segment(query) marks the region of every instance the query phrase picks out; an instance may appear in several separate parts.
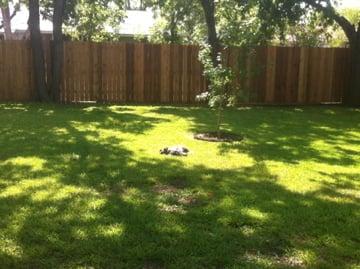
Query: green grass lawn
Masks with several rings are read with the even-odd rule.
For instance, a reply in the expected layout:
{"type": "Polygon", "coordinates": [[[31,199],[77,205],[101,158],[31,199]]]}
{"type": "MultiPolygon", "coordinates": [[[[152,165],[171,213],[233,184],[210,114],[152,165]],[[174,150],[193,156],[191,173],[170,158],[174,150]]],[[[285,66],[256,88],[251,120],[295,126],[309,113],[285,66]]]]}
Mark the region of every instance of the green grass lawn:
{"type": "Polygon", "coordinates": [[[360,268],[360,153],[360,109],[333,107],[261,107],[234,109],[225,112],[225,128],[246,136],[242,142],[230,143],[214,143],[194,140],[191,135],[195,131],[212,130],[215,119],[207,108],[132,106],[91,106],[21,105],[1,104],[0,112],[0,268],[245,268],[360,268]],[[161,147],[182,143],[191,149],[189,157],[171,157],[158,154],[161,147]]]}

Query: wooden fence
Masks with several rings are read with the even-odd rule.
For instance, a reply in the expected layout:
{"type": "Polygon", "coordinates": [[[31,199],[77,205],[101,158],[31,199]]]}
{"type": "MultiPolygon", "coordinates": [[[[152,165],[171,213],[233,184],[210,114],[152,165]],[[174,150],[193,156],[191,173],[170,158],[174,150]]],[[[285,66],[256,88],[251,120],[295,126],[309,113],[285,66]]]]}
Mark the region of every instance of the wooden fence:
{"type": "MultiPolygon", "coordinates": [[[[114,103],[163,103],[186,104],[195,103],[195,96],[207,89],[206,81],[202,75],[202,67],[198,60],[198,46],[160,45],[138,43],[102,43],[80,42],[65,42],[64,53],[63,81],[61,87],[61,101],[65,103],[92,101],[114,103]]],[[[239,68],[239,59],[243,58],[240,63],[245,63],[246,71],[237,76],[233,83],[233,88],[240,88],[242,104],[309,104],[341,102],[342,94],[348,83],[349,65],[350,54],[348,49],[333,48],[262,47],[258,47],[245,54],[244,49],[232,48],[224,51],[225,57],[224,64],[232,67],[236,74],[244,68],[239,68]]],[[[28,41],[1,41],[0,46],[0,101],[30,101],[36,99],[36,91],[34,85],[34,75],[30,45],[28,41]]],[[[50,45],[45,43],[45,53],[48,70],[50,66],[50,45]]],[[[50,71],[46,76],[51,82],[50,71]]]]}

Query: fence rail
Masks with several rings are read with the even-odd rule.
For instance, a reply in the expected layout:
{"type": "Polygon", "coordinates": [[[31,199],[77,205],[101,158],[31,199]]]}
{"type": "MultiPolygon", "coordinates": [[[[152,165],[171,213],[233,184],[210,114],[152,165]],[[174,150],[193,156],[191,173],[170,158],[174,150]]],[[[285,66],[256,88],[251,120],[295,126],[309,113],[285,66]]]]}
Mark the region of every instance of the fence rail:
{"type": "MultiPolygon", "coordinates": [[[[195,46],[173,45],[158,45],[142,43],[102,43],[80,42],[64,42],[64,53],[63,78],[61,88],[61,101],[67,103],[89,101],[116,103],[161,103],[190,104],[195,102],[195,96],[206,90],[207,86],[198,57],[199,48],[195,46]]],[[[256,47],[247,54],[242,48],[231,48],[224,51],[225,57],[224,64],[231,67],[238,76],[234,80],[232,86],[240,89],[242,104],[312,104],[328,102],[341,102],[342,94],[348,83],[350,53],[348,49],[336,48],[261,47],[256,47]],[[239,67],[239,58],[244,65],[245,69],[239,67]]],[[[30,101],[36,99],[36,94],[31,49],[28,41],[0,41],[0,101],[30,101]]],[[[50,70],[50,44],[45,42],[45,56],[48,70],[50,70]]],[[[50,72],[47,72],[47,80],[51,81],[50,72]]]]}

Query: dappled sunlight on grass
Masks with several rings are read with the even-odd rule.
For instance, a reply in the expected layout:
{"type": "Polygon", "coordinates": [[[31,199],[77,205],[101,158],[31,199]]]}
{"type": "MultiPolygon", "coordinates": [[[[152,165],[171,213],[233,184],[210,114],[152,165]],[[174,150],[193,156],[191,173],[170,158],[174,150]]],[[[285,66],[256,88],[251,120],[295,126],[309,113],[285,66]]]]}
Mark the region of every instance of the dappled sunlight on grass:
{"type": "Polygon", "coordinates": [[[226,111],[224,127],[245,136],[244,141],[233,143],[210,143],[192,139],[193,132],[214,129],[214,120],[210,111],[204,108],[141,106],[91,106],[17,105],[0,105],[1,143],[0,162],[0,267],[61,268],[67,267],[122,268],[217,268],[344,268],[358,265],[359,260],[360,182],[360,110],[336,107],[262,108],[240,108],[226,111]],[[159,155],[159,149],[174,144],[185,144],[191,151],[187,158],[159,155]]]}
{"type": "Polygon", "coordinates": [[[46,160],[33,156],[35,157],[18,157],[10,158],[3,162],[3,165],[20,166],[27,166],[29,170],[33,172],[42,170],[46,161],[46,160]]]}

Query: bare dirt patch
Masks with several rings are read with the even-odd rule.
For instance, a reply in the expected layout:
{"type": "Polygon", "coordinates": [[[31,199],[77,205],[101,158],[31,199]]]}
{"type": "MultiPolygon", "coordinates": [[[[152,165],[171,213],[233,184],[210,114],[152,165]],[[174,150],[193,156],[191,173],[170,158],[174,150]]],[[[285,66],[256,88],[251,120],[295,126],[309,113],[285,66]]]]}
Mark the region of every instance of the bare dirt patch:
{"type": "Polygon", "coordinates": [[[172,212],[183,213],[190,207],[202,204],[203,196],[197,191],[193,191],[187,190],[183,188],[176,187],[172,185],[157,184],[153,187],[153,191],[158,195],[159,202],[159,206],[162,211],[168,212],[172,212]]]}
{"type": "Polygon", "coordinates": [[[158,194],[163,194],[168,195],[175,194],[180,190],[174,186],[168,185],[158,184],[154,186],[153,190],[158,194]]]}

